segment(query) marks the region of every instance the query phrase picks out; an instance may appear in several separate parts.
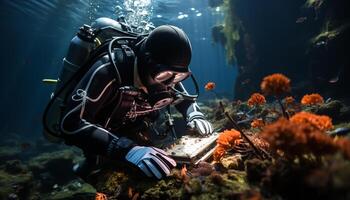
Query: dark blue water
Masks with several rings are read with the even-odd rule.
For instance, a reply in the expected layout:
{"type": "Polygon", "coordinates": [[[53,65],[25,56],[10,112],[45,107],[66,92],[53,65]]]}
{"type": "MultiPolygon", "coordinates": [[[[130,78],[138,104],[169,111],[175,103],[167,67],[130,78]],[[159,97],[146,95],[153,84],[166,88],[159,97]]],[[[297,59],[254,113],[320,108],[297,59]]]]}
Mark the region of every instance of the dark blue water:
{"type": "MultiPolygon", "coordinates": [[[[0,0],[0,9],[1,44],[0,53],[1,65],[0,82],[2,95],[0,100],[1,110],[0,120],[1,120],[0,133],[17,133],[32,137],[38,137],[41,133],[41,116],[53,86],[45,85],[40,81],[44,78],[56,78],[59,71],[68,46],[71,39],[81,25],[91,23],[92,19],[102,16],[115,17],[114,9],[116,1],[98,1],[98,7],[87,0],[0,0]]],[[[236,76],[235,67],[227,65],[223,46],[212,44],[211,33],[211,27],[221,21],[223,17],[222,13],[208,9],[208,1],[188,0],[158,0],[154,3],[154,11],[152,20],[155,25],[168,24],[179,26],[187,33],[192,43],[193,51],[193,58],[190,66],[199,81],[202,96],[211,96],[204,92],[203,86],[209,81],[217,83],[217,92],[232,97],[234,80],[236,76]]]]}

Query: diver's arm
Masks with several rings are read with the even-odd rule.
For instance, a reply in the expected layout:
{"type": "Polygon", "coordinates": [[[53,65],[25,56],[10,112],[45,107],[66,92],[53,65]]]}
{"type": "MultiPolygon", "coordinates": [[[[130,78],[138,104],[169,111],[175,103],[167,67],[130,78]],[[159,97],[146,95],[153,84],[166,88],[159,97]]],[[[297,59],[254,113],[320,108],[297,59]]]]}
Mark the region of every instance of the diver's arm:
{"type": "Polygon", "coordinates": [[[135,145],[132,141],[126,138],[119,138],[105,129],[100,125],[96,125],[96,115],[101,108],[103,108],[114,95],[118,88],[113,69],[108,63],[98,62],[91,69],[82,79],[72,94],[71,98],[68,99],[67,108],[61,123],[61,131],[62,131],[67,144],[71,144],[80,148],[86,152],[114,158],[114,159],[124,157],[127,151],[135,145]]]}
{"type": "MultiPolygon", "coordinates": [[[[186,121],[188,126],[193,129],[196,129],[201,135],[205,135],[210,134],[213,132],[213,128],[210,122],[207,121],[204,115],[200,110],[200,108],[196,102],[195,100],[184,99],[183,101],[176,105],[175,106],[177,110],[181,113],[186,121]]],[[[183,93],[188,94],[188,93],[181,82],[175,85],[175,89],[183,93]]]]}

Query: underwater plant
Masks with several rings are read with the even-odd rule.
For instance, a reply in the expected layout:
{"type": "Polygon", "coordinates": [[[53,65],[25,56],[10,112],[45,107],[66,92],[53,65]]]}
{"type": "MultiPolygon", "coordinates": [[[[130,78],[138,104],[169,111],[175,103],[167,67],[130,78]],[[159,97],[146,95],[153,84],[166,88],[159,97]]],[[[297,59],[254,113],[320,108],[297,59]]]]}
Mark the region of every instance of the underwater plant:
{"type": "Polygon", "coordinates": [[[288,78],[284,75],[279,73],[274,73],[276,74],[269,75],[263,78],[263,80],[260,85],[262,92],[266,95],[270,95],[274,96],[277,100],[281,108],[284,117],[289,118],[289,117],[281,101],[281,96],[285,94],[290,92],[291,88],[290,83],[290,79],[288,78]]]}
{"type": "Polygon", "coordinates": [[[292,122],[299,124],[303,123],[308,124],[313,127],[321,131],[325,131],[329,130],[333,128],[332,119],[329,117],[325,115],[318,115],[306,112],[299,112],[291,117],[290,120],[292,122]]]}
{"type": "Polygon", "coordinates": [[[234,129],[230,129],[232,130],[225,130],[221,133],[220,134],[216,142],[217,142],[217,146],[214,151],[213,157],[214,159],[214,161],[220,161],[221,158],[225,155],[226,151],[238,144],[239,144],[240,140],[239,140],[241,136],[240,132],[234,129]]]}
{"type": "Polygon", "coordinates": [[[312,94],[308,94],[304,95],[302,99],[301,100],[301,104],[304,105],[313,105],[322,104],[324,103],[324,99],[320,94],[314,93],[312,94]]]}
{"type": "Polygon", "coordinates": [[[234,1],[228,0],[224,0],[224,4],[220,7],[224,10],[225,15],[223,32],[225,36],[225,40],[226,42],[224,46],[225,46],[226,52],[226,57],[229,64],[233,64],[236,59],[235,51],[236,45],[240,40],[241,38],[240,32],[243,28],[243,26],[237,15],[237,11],[235,10],[234,1]]]}
{"type": "Polygon", "coordinates": [[[251,107],[265,104],[266,103],[266,99],[265,98],[262,94],[258,93],[253,93],[249,99],[248,100],[248,105],[251,107]]]}

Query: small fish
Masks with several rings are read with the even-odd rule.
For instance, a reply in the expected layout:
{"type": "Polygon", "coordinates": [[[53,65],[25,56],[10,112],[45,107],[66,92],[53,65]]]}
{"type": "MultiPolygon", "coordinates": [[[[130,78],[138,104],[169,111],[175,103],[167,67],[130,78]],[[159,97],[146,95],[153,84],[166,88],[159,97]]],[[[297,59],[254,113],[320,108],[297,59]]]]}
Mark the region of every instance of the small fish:
{"type": "Polygon", "coordinates": [[[299,17],[296,21],[297,25],[298,24],[304,23],[307,19],[307,17],[299,17]]]}

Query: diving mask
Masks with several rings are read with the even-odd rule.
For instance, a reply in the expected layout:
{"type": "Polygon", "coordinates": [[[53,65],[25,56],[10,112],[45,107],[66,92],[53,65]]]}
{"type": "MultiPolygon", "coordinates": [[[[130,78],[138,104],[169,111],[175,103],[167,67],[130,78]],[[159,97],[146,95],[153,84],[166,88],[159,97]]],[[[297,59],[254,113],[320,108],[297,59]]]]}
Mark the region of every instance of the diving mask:
{"type": "Polygon", "coordinates": [[[178,83],[184,80],[190,76],[192,74],[191,73],[188,69],[188,68],[172,66],[168,66],[160,64],[155,65],[155,69],[153,75],[155,81],[168,85],[170,85],[178,83]]]}

